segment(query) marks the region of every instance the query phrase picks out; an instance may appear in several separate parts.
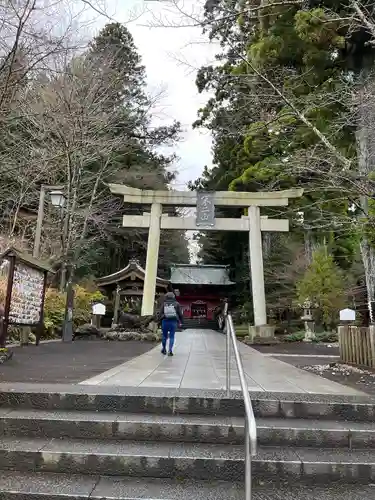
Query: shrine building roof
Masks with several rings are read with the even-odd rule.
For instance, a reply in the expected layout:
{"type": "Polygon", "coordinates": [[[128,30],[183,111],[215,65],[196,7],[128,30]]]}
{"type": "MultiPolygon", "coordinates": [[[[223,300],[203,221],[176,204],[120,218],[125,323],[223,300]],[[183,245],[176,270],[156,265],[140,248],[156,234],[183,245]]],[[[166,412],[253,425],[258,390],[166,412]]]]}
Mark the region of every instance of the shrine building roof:
{"type": "Polygon", "coordinates": [[[33,268],[40,270],[49,272],[54,274],[54,272],[50,264],[44,261],[37,259],[25,252],[18,249],[14,247],[10,247],[0,255],[0,261],[8,257],[15,257],[19,261],[33,268]]]}
{"type": "MultiPolygon", "coordinates": [[[[121,283],[122,281],[138,279],[144,282],[145,274],[145,270],[139,263],[136,259],[131,259],[126,267],[116,272],[106,276],[95,279],[96,284],[100,287],[111,285],[115,285],[121,283]]],[[[157,277],[156,284],[161,287],[167,288],[169,281],[161,278],[157,277]]]]}
{"type": "Polygon", "coordinates": [[[181,264],[175,264],[171,266],[171,278],[170,280],[173,285],[181,285],[185,284],[196,285],[217,285],[226,286],[235,284],[229,277],[229,266],[215,265],[203,265],[181,264]]]}

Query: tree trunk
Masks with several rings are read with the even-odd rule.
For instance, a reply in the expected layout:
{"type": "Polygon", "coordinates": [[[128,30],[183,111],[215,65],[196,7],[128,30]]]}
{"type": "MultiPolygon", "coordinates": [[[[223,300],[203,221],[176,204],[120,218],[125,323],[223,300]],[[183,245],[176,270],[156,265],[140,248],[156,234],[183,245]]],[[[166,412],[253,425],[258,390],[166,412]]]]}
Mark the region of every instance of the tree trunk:
{"type": "Polygon", "coordinates": [[[271,243],[272,234],[269,232],[265,232],[261,235],[263,236],[262,240],[263,246],[263,253],[264,259],[268,259],[270,257],[271,251],[271,243]]]}
{"type": "MultiPolygon", "coordinates": [[[[374,145],[375,137],[375,95],[370,81],[370,85],[363,84],[359,94],[358,117],[358,126],[356,134],[357,146],[358,168],[360,177],[368,179],[371,173],[375,171],[375,143],[374,145]]],[[[361,236],[360,246],[361,256],[364,268],[367,294],[370,323],[374,323],[375,283],[375,251],[373,247],[366,236],[365,230],[361,236]]],[[[368,217],[368,197],[364,195],[360,197],[360,202],[361,212],[359,215],[359,220],[368,217]]],[[[359,228],[363,224],[359,221],[359,228]]]]}
{"type": "Polygon", "coordinates": [[[312,263],[313,245],[311,232],[308,228],[304,233],[304,239],[305,253],[307,266],[308,266],[312,263]]]}

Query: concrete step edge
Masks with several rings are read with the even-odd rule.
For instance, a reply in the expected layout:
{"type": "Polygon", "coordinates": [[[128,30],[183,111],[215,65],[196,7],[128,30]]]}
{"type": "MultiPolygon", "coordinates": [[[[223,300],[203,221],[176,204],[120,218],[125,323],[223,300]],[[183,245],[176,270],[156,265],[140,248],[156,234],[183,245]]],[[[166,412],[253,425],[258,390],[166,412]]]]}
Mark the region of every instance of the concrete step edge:
{"type": "Polygon", "coordinates": [[[85,476],[56,473],[26,473],[2,472],[0,479],[0,499],[6,499],[26,498],[46,498],[56,500],[73,498],[86,499],[103,499],[139,500],[143,499],[152,500],[179,500],[189,498],[193,500],[242,500],[243,492],[243,484],[217,480],[213,481],[204,480],[200,481],[175,479],[147,478],[125,478],[105,476],[85,476]]]}
{"type": "MultiPolygon", "coordinates": [[[[67,499],[77,500],[96,499],[101,500],[108,498],[115,500],[168,500],[244,500],[244,490],[243,483],[204,480],[200,481],[175,479],[125,478],[102,476],[82,476],[66,474],[44,473],[25,473],[3,472],[0,478],[0,500],[20,500],[43,499],[54,500],[67,499]]],[[[375,485],[345,484],[337,484],[325,486],[290,485],[268,482],[260,485],[254,484],[252,500],[276,500],[280,499],[297,500],[317,500],[360,500],[373,498],[375,494],[375,485]]]]}
{"type": "MultiPolygon", "coordinates": [[[[130,477],[175,478],[206,480],[243,481],[245,470],[243,451],[235,454],[234,446],[229,446],[229,450],[212,453],[202,453],[202,446],[188,451],[182,449],[146,451],[145,446],[140,450],[136,448],[127,451],[118,449],[71,448],[56,449],[46,446],[39,450],[31,450],[27,448],[0,450],[0,470],[10,470],[30,472],[37,471],[42,472],[67,473],[87,475],[102,475],[130,477]]],[[[276,479],[297,484],[328,484],[339,481],[348,483],[369,484],[375,482],[375,458],[368,455],[358,453],[339,455],[337,450],[324,450],[312,456],[312,448],[300,450],[287,448],[282,451],[268,450],[260,450],[258,455],[252,459],[252,476],[258,480],[276,479]]]]}
{"type": "Polygon", "coordinates": [[[164,414],[158,415],[152,413],[110,412],[63,410],[23,409],[5,408],[0,408],[0,422],[5,421],[15,421],[32,420],[56,422],[76,422],[99,423],[119,423],[160,425],[164,424],[179,425],[199,425],[231,427],[244,427],[244,419],[240,417],[233,417],[221,415],[179,414],[174,414],[168,415],[164,414]]]}
{"type": "MultiPolygon", "coordinates": [[[[149,415],[143,420],[138,418],[127,420],[108,420],[97,417],[95,421],[90,419],[39,419],[34,414],[32,418],[6,418],[0,419],[0,432],[4,437],[16,439],[21,438],[71,439],[93,441],[104,438],[110,442],[117,441],[125,442],[132,441],[180,443],[193,444],[191,443],[230,445],[244,445],[244,425],[241,420],[235,418],[235,424],[202,419],[192,424],[189,418],[184,424],[184,419],[162,418],[152,419],[149,415]]],[[[375,447],[375,429],[357,424],[347,425],[343,423],[319,422],[310,426],[309,421],[304,422],[300,421],[298,426],[290,424],[285,425],[282,421],[278,422],[272,422],[268,423],[258,422],[257,431],[259,445],[278,446],[316,447],[327,448],[335,447],[346,448],[364,448],[375,447]]]]}
{"type": "MultiPolygon", "coordinates": [[[[127,424],[139,424],[153,426],[169,425],[174,426],[202,426],[244,429],[244,418],[218,415],[198,415],[188,414],[158,415],[147,413],[125,413],[82,411],[62,411],[34,409],[30,410],[26,409],[18,410],[10,408],[0,408],[0,422],[36,421],[55,423],[65,422],[69,423],[106,424],[116,423],[127,424]]],[[[285,418],[281,417],[269,418],[256,418],[257,429],[271,429],[293,431],[324,431],[331,432],[354,431],[375,433],[375,423],[366,421],[362,422],[309,419],[297,418],[285,418]]]]}
{"type": "MultiPolygon", "coordinates": [[[[119,441],[72,439],[14,438],[6,437],[0,439],[0,453],[19,453],[60,455],[101,456],[165,458],[166,459],[209,460],[244,462],[244,446],[228,444],[158,442],[150,441],[119,441]]],[[[366,464],[375,465],[375,454],[372,450],[360,449],[349,450],[333,448],[320,448],[284,446],[259,446],[257,455],[253,458],[253,462],[329,463],[366,464]]]]}
{"type": "MultiPolygon", "coordinates": [[[[233,417],[183,414],[179,415],[159,415],[143,413],[120,413],[58,411],[0,409],[0,430],[5,435],[25,435],[29,432],[33,435],[43,435],[43,431],[47,437],[61,437],[68,435],[62,432],[72,432],[72,437],[79,437],[80,432],[84,433],[83,437],[90,437],[90,433],[94,434],[103,433],[103,437],[112,438],[123,435],[127,439],[131,439],[132,432],[141,435],[151,434],[154,429],[161,435],[180,430],[188,436],[195,433],[198,439],[200,433],[220,431],[224,432],[223,437],[230,434],[241,437],[244,429],[244,419],[240,417],[233,417]],[[58,434],[60,430],[63,434],[54,436],[54,431],[58,434]]],[[[297,436],[304,433],[337,434],[346,434],[349,438],[353,435],[360,436],[375,436],[375,424],[368,422],[339,421],[304,419],[278,418],[256,418],[258,434],[280,433],[279,435],[297,436]]]]}
{"type": "MultiPolygon", "coordinates": [[[[76,387],[65,388],[65,392],[59,392],[58,387],[54,390],[49,385],[41,391],[31,388],[27,385],[24,391],[17,389],[2,391],[0,386],[0,408],[53,410],[58,411],[91,411],[123,413],[179,414],[188,414],[234,416],[242,416],[244,411],[242,395],[235,391],[229,400],[222,391],[182,391],[159,390],[142,388],[137,395],[137,388],[102,388],[95,386],[80,386],[79,392],[76,387]]],[[[293,395],[256,393],[252,395],[254,411],[257,417],[276,418],[306,418],[327,420],[332,419],[358,421],[375,421],[375,402],[362,398],[340,398],[332,396],[334,402],[328,400],[327,396],[311,395],[293,395]]]]}

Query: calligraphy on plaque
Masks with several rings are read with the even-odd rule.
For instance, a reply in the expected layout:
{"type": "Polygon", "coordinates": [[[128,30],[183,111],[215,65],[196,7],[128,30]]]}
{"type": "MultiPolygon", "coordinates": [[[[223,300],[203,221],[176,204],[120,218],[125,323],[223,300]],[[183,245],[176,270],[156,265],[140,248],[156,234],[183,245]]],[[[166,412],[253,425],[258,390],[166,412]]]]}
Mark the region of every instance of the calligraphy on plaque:
{"type": "Polygon", "coordinates": [[[197,202],[196,225],[198,227],[215,227],[215,215],[214,194],[213,192],[209,192],[197,191],[197,202]]]}
{"type": "Polygon", "coordinates": [[[44,273],[38,270],[29,267],[17,261],[14,269],[13,282],[11,300],[9,315],[9,323],[13,324],[30,325],[34,325],[38,324],[40,320],[43,301],[44,285],[44,273]]]}

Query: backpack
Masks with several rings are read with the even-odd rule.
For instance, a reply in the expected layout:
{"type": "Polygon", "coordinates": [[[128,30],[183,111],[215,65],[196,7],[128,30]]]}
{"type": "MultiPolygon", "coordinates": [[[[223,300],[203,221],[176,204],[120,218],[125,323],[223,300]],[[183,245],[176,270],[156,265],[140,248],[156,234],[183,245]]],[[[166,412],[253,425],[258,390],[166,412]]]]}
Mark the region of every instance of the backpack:
{"type": "Polygon", "coordinates": [[[177,314],[176,307],[174,303],[165,303],[164,306],[164,317],[167,319],[177,319],[177,314]]]}

